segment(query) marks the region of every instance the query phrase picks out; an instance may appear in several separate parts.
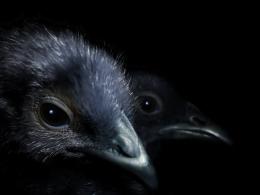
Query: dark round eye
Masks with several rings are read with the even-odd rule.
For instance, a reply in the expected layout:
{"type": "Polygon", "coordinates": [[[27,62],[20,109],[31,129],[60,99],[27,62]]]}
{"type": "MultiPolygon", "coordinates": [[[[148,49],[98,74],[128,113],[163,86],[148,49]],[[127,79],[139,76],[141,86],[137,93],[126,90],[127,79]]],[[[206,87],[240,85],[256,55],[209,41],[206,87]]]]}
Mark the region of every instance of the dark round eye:
{"type": "Polygon", "coordinates": [[[152,114],[156,114],[160,112],[161,110],[161,102],[158,97],[156,97],[152,95],[142,95],[138,97],[139,101],[139,108],[143,113],[151,115],[152,114]]]}
{"type": "Polygon", "coordinates": [[[70,117],[68,115],[63,109],[56,105],[51,103],[42,103],[40,109],[40,116],[44,123],[51,127],[58,128],[65,127],[63,126],[69,125],[70,121],[70,117]]]}

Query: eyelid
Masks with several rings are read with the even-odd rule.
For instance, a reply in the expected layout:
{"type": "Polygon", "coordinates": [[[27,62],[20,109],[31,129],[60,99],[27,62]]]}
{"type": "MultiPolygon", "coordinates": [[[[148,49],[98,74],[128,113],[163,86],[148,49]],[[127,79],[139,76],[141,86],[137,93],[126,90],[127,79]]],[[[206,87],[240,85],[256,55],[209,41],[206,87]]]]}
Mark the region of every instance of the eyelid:
{"type": "Polygon", "coordinates": [[[146,96],[154,98],[158,104],[158,108],[159,107],[158,111],[156,111],[152,113],[148,114],[146,113],[144,114],[151,115],[155,115],[161,112],[163,108],[163,102],[161,97],[155,93],[151,91],[145,91],[138,94],[138,100],[140,97],[144,97],[146,96]]]}
{"type": "Polygon", "coordinates": [[[47,96],[42,99],[40,104],[46,103],[50,103],[55,105],[61,109],[68,114],[68,115],[71,121],[73,118],[73,113],[69,107],[62,101],[58,98],[51,96],[47,96]]]}
{"type": "Polygon", "coordinates": [[[35,103],[34,107],[34,111],[35,110],[39,120],[42,124],[48,128],[53,129],[61,129],[65,127],[56,127],[48,125],[46,122],[44,122],[40,115],[40,106],[45,103],[49,103],[54,105],[56,106],[65,112],[69,118],[70,122],[70,124],[73,120],[73,112],[71,110],[63,101],[56,97],[50,96],[45,96],[35,103]]]}

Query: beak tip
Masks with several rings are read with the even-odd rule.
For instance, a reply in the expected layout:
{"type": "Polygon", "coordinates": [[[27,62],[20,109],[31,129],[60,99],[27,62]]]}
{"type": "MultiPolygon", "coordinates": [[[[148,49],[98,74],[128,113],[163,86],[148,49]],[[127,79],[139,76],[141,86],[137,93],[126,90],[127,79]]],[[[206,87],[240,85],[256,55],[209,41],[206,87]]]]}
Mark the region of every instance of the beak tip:
{"type": "Polygon", "coordinates": [[[122,168],[130,173],[136,177],[136,179],[146,186],[149,191],[153,192],[158,188],[158,184],[156,172],[145,149],[139,139],[135,142],[129,142],[129,144],[127,139],[117,139],[116,146],[119,142],[120,144],[120,150],[117,152],[113,152],[105,151],[107,152],[101,154],[103,159],[105,159],[104,158],[122,168]],[[133,153],[134,153],[134,155],[130,155],[132,150],[130,150],[133,146],[135,149],[133,153]]]}
{"type": "Polygon", "coordinates": [[[138,158],[132,159],[136,162],[132,163],[135,164],[132,172],[136,174],[141,181],[151,190],[149,191],[155,191],[158,187],[158,181],[156,172],[149,158],[142,145],[138,145],[140,146],[140,154],[138,158]]]}

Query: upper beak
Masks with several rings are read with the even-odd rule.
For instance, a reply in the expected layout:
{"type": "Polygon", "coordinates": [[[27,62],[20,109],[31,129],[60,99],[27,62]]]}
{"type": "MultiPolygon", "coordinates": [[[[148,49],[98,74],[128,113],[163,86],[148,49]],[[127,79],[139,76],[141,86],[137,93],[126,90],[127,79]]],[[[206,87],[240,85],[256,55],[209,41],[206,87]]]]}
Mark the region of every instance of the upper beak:
{"type": "Polygon", "coordinates": [[[115,128],[116,136],[112,140],[112,146],[110,149],[98,151],[94,151],[90,152],[95,156],[99,156],[98,157],[124,169],[130,172],[142,181],[151,191],[156,190],[158,183],[156,175],[155,170],[140,140],[128,119],[123,113],[122,117],[118,120],[115,128]]]}
{"type": "Polygon", "coordinates": [[[170,139],[185,139],[190,138],[195,139],[193,138],[204,139],[219,142],[221,142],[230,145],[233,143],[225,131],[206,117],[193,105],[189,103],[188,104],[189,108],[186,112],[186,115],[182,121],[182,122],[177,123],[163,128],[159,130],[159,135],[161,138],[170,139]]]}
{"type": "Polygon", "coordinates": [[[226,133],[220,128],[215,125],[200,126],[196,126],[189,124],[185,123],[181,123],[175,125],[169,126],[160,130],[159,133],[163,138],[174,139],[182,139],[191,138],[206,139],[214,141],[219,141],[230,145],[232,143],[230,139],[226,133]]]}

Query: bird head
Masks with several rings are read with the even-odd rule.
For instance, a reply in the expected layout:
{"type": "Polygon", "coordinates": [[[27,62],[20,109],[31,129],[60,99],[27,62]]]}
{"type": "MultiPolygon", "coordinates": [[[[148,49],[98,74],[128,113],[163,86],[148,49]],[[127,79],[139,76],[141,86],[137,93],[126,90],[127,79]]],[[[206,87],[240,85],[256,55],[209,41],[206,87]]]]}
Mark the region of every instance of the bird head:
{"type": "Polygon", "coordinates": [[[17,148],[16,152],[40,163],[50,162],[57,157],[62,157],[66,159],[78,159],[89,162],[92,158],[112,164],[128,171],[135,175],[148,186],[152,188],[156,187],[156,178],[153,168],[145,151],[132,125],[132,96],[122,70],[116,61],[105,52],[89,45],[80,35],[76,35],[70,32],[53,32],[45,29],[17,30],[10,33],[1,41],[0,72],[0,94],[1,148],[8,148],[12,145],[17,148]]]}
{"type": "Polygon", "coordinates": [[[132,90],[136,98],[135,126],[138,134],[144,143],[145,147],[152,159],[158,175],[159,181],[159,190],[160,194],[182,194],[190,190],[201,193],[205,190],[208,195],[208,189],[219,189],[223,190],[229,174],[232,161],[229,156],[232,156],[231,150],[231,140],[226,131],[218,126],[207,117],[195,106],[180,96],[177,92],[173,84],[155,74],[150,74],[142,72],[132,72],[130,76],[132,77],[132,90]]]}
{"type": "Polygon", "coordinates": [[[230,145],[231,141],[226,131],[218,126],[200,111],[195,105],[181,97],[175,89],[170,83],[158,76],[142,72],[134,72],[132,75],[132,89],[137,101],[136,114],[136,118],[135,122],[138,133],[144,142],[145,145],[154,145],[155,142],[163,140],[166,142],[168,141],[172,143],[182,140],[202,140],[210,142],[220,143],[230,145]]]}

